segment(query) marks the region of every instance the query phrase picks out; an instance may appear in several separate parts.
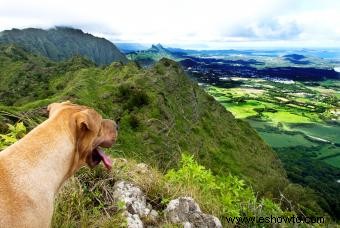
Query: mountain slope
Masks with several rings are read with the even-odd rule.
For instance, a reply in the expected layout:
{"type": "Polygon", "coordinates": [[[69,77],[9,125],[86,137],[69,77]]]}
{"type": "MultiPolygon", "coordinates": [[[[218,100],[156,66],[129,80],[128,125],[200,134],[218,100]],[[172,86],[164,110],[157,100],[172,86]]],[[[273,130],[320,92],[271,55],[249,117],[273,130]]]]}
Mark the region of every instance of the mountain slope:
{"type": "Polygon", "coordinates": [[[118,144],[113,152],[121,156],[131,157],[165,169],[176,166],[178,160],[181,153],[187,151],[196,155],[200,162],[217,173],[227,174],[229,172],[239,175],[251,182],[257,190],[263,193],[279,188],[288,183],[280,163],[273,152],[247,123],[236,119],[210,96],[205,93],[201,88],[186,77],[179,66],[171,60],[162,60],[152,69],[138,69],[133,63],[126,66],[116,63],[104,68],[98,68],[82,59],[75,59],[65,62],[57,63],[26,53],[21,49],[11,46],[0,49],[1,62],[0,69],[0,80],[6,82],[6,86],[1,87],[1,104],[7,106],[0,108],[17,116],[23,116],[31,121],[38,117],[39,110],[50,102],[69,99],[79,103],[91,106],[103,113],[107,118],[121,118],[121,132],[118,144]],[[19,83],[21,90],[29,87],[29,91],[36,91],[32,94],[16,92],[19,83]],[[21,53],[25,57],[19,58],[17,53],[21,53]]]}
{"type": "Polygon", "coordinates": [[[33,55],[25,51],[25,50],[14,45],[0,45],[0,67],[2,71],[0,73],[0,103],[6,105],[15,106],[26,103],[30,101],[42,99],[46,97],[46,95],[52,95],[61,88],[57,87],[56,90],[50,91],[48,87],[49,84],[59,80],[64,80],[59,77],[67,72],[65,71],[72,71],[86,67],[95,66],[93,62],[78,56],[63,62],[59,63],[52,62],[45,58],[41,58],[41,56],[33,55]]]}
{"type": "Polygon", "coordinates": [[[119,61],[125,63],[129,62],[128,61],[125,56],[118,50],[116,46],[106,39],[96,37],[90,34],[87,34],[78,29],[63,27],[57,27],[52,29],[46,30],[31,28],[20,30],[18,29],[6,30],[0,33],[0,43],[6,43],[4,44],[14,43],[20,45],[30,51],[47,57],[53,60],[57,60],[58,61],[67,59],[75,55],[81,55],[91,60],[100,65],[104,65],[109,64],[114,61],[119,61]]]}

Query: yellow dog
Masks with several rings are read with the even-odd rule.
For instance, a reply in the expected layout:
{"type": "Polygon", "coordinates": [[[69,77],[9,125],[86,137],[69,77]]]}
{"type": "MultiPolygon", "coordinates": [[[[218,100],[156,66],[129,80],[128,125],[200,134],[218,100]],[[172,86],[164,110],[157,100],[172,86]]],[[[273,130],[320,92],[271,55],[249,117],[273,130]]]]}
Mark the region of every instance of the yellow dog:
{"type": "Polygon", "coordinates": [[[70,177],[82,166],[87,163],[90,167],[94,167],[102,161],[107,168],[111,169],[111,161],[99,147],[111,147],[116,140],[117,136],[117,126],[114,121],[102,119],[101,115],[88,107],[76,105],[69,102],[55,103],[48,106],[49,118],[30,132],[23,138],[0,153],[0,227],[49,227],[51,222],[53,211],[53,205],[54,199],[59,189],[65,181],[70,177]]]}

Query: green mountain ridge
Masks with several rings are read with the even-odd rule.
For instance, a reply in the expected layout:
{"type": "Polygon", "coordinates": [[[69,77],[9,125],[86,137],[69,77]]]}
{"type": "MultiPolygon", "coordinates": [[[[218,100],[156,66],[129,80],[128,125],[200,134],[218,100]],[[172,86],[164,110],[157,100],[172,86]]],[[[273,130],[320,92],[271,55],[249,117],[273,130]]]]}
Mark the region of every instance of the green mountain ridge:
{"type": "Polygon", "coordinates": [[[287,180],[285,171],[273,150],[262,140],[251,126],[242,120],[238,120],[212,97],[185,75],[181,67],[174,61],[167,59],[162,59],[153,67],[146,69],[142,69],[132,62],[125,65],[115,62],[108,66],[102,67],[96,67],[94,63],[78,56],[62,62],[55,62],[43,57],[29,53],[23,49],[14,45],[2,45],[0,49],[0,81],[4,83],[0,85],[0,132],[6,128],[5,123],[11,123],[22,120],[31,128],[45,119],[43,110],[49,103],[67,100],[92,107],[98,111],[106,118],[120,118],[120,132],[117,144],[107,152],[114,156],[129,158],[146,163],[163,171],[178,167],[178,163],[182,153],[189,153],[194,155],[198,162],[211,170],[214,174],[226,176],[230,173],[245,179],[258,195],[279,199],[283,192],[289,198],[291,194],[294,202],[303,208],[304,212],[319,210],[314,201],[313,194],[307,194],[303,188],[295,188],[287,180]],[[298,190],[302,195],[293,195],[298,190]]]}
{"type": "Polygon", "coordinates": [[[56,27],[47,30],[32,28],[23,29],[21,30],[17,29],[7,30],[0,32],[0,43],[7,44],[17,44],[34,53],[43,55],[55,61],[65,60],[76,55],[84,56],[99,65],[105,65],[115,61],[126,63],[129,61],[126,58],[113,43],[103,38],[99,38],[86,33],[79,29],[75,29],[67,27],[56,27]]]}

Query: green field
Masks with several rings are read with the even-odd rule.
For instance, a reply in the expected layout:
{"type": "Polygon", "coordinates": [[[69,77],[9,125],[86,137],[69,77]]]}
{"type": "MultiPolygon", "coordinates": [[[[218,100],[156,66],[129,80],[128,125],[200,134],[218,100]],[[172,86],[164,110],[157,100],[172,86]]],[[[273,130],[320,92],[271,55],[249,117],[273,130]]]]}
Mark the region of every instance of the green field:
{"type": "Polygon", "coordinates": [[[236,118],[245,119],[254,127],[265,141],[274,148],[279,148],[283,152],[285,147],[291,149],[295,147],[300,151],[302,146],[305,151],[313,150],[313,158],[322,160],[333,166],[340,168],[340,122],[339,113],[340,109],[339,100],[339,81],[328,80],[313,86],[308,83],[297,82],[289,84],[260,79],[254,79],[232,78],[233,80],[242,82],[242,85],[232,88],[221,88],[213,86],[206,86],[205,89],[209,93],[227,109],[232,112],[236,118]]]}
{"type": "Polygon", "coordinates": [[[273,133],[261,132],[260,134],[263,139],[268,142],[271,142],[271,144],[274,148],[281,147],[286,147],[302,145],[302,146],[309,147],[313,146],[314,144],[305,139],[303,135],[297,134],[291,134],[293,135],[282,133],[273,133]]]}
{"type": "Polygon", "coordinates": [[[325,159],[324,161],[331,165],[338,167],[340,163],[340,156],[335,156],[337,157],[328,158],[330,159],[325,159]]]}

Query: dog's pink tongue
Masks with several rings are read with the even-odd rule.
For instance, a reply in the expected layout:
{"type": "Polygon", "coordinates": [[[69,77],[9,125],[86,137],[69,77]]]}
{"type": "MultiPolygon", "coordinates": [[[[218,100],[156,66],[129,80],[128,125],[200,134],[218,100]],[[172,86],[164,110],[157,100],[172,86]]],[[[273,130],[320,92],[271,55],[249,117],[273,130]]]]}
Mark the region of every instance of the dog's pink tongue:
{"type": "Polygon", "coordinates": [[[106,155],[102,149],[98,148],[97,151],[98,149],[98,154],[99,154],[106,168],[109,170],[112,168],[112,162],[110,158],[106,155]]]}

